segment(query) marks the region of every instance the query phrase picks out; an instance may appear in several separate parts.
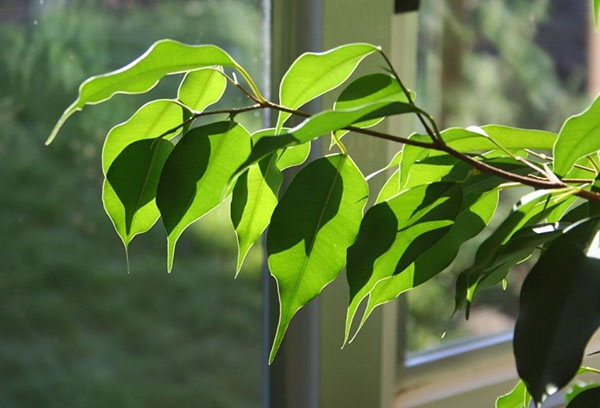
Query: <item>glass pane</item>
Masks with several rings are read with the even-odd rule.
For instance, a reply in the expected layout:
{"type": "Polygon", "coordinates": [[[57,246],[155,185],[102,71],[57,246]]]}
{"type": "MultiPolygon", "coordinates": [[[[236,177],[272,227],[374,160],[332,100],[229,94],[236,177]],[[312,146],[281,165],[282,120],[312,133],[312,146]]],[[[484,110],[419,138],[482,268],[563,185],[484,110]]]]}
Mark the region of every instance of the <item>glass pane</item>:
{"type": "MultiPolygon", "coordinates": [[[[443,3],[435,0],[422,0],[420,13],[418,98],[442,123],[443,127],[480,125],[492,123],[558,131],[565,118],[584,109],[591,99],[587,92],[589,23],[590,2],[561,0],[510,1],[492,0],[487,1],[451,0],[443,3]]],[[[410,293],[407,334],[408,352],[427,349],[460,339],[487,335],[512,330],[518,309],[519,288],[532,262],[527,262],[513,269],[509,275],[507,291],[499,287],[484,291],[475,302],[468,323],[462,314],[449,321],[454,305],[454,287],[457,274],[472,263],[475,252],[485,233],[465,245],[454,264],[436,279],[410,293]]],[[[503,191],[498,216],[491,223],[492,228],[500,222],[523,191],[503,191]]]]}
{"type": "MultiPolygon", "coordinates": [[[[0,406],[39,407],[164,407],[168,406],[257,407],[261,405],[261,248],[253,250],[240,277],[234,281],[236,245],[227,207],[219,208],[187,231],[179,242],[173,273],[166,273],[166,245],[160,221],[149,234],[136,238],[130,247],[131,273],[127,273],[124,251],[102,207],[100,154],[104,136],[113,125],[125,120],[148,99],[175,97],[180,76],[168,78],[147,96],[119,96],[107,104],[88,108],[72,118],[49,149],[43,143],[60,113],[75,98],[78,84],[88,76],[119,68],[146,50],[153,41],[167,37],[190,43],[215,43],[226,49],[259,80],[261,76],[261,35],[262,13],[260,0],[69,0],[0,0],[0,265],[0,406]]],[[[249,115],[239,118],[250,130],[259,127],[260,117],[249,115]]],[[[235,91],[225,97],[227,104],[246,103],[235,91]]]]}

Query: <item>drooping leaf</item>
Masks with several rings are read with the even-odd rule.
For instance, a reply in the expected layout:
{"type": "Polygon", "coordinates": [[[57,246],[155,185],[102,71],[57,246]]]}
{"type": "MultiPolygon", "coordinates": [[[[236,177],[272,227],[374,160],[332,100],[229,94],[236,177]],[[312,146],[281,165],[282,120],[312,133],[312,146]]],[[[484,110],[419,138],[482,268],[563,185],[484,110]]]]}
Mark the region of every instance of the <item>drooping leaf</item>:
{"type": "MultiPolygon", "coordinates": [[[[105,175],[115,158],[129,145],[136,141],[146,139],[152,139],[157,137],[174,128],[182,122],[183,113],[188,111],[173,100],[164,99],[152,101],[144,105],[137,111],[126,121],[113,127],[109,132],[104,143],[102,155],[102,168],[105,175]]],[[[166,139],[170,139],[178,134],[179,130],[163,137],[166,139]]]]}
{"type": "Polygon", "coordinates": [[[501,396],[497,398],[495,408],[529,408],[530,406],[531,397],[523,381],[521,379],[510,392],[501,396]]]}
{"type": "Polygon", "coordinates": [[[107,173],[103,196],[105,208],[126,247],[135,234],[143,232],[152,227],[159,217],[159,212],[155,202],[156,192],[159,179],[164,163],[173,149],[173,143],[163,139],[159,140],[145,139],[133,143],[126,147],[112,163],[107,173]]]}
{"type": "Polygon", "coordinates": [[[279,323],[270,356],[270,362],[274,359],[291,319],[298,310],[315,297],[340,273],[346,262],[346,250],[353,243],[358,232],[363,210],[368,198],[368,186],[360,171],[350,158],[344,155],[332,155],[315,160],[302,169],[293,180],[274,211],[267,237],[268,262],[271,273],[277,281],[280,304],[279,323]]]}
{"type": "MultiPolygon", "coordinates": [[[[507,218],[501,224],[478,248],[473,265],[459,274],[456,287],[456,302],[455,311],[461,309],[465,301],[467,301],[467,317],[470,309],[470,305],[477,292],[501,281],[512,265],[508,263],[497,262],[507,242],[522,228],[538,224],[542,222],[548,214],[552,212],[562,202],[554,202],[551,197],[543,192],[535,192],[523,197],[507,218]]],[[[522,260],[526,259],[536,247],[533,246],[522,247],[523,251],[517,251],[513,253],[509,248],[508,253],[512,254],[512,258],[505,258],[518,262],[517,257],[523,256],[522,260]]],[[[555,235],[542,235],[535,236],[531,241],[532,246],[536,243],[536,239],[547,240],[555,238],[555,235]]],[[[515,248],[519,249],[517,244],[515,248]]]]}
{"type": "Polygon", "coordinates": [[[527,277],[521,291],[519,315],[516,324],[513,344],[519,376],[523,379],[535,400],[541,402],[567,384],[576,374],[581,364],[585,346],[600,324],[600,259],[598,259],[598,242],[593,242],[600,224],[598,219],[591,219],[580,223],[567,230],[564,235],[554,241],[541,257],[527,277]]]}
{"type": "Polygon", "coordinates": [[[423,251],[416,260],[399,273],[377,283],[371,294],[361,321],[360,328],[374,310],[374,309],[394,299],[403,293],[429,280],[441,272],[450,265],[456,256],[462,244],[482,231],[492,218],[498,202],[498,192],[494,190],[487,192],[476,191],[467,194],[460,212],[451,228],[442,238],[429,248],[423,251]]]}
{"type": "Polygon", "coordinates": [[[192,129],[182,137],[165,163],[159,182],[156,201],[167,232],[168,252],[168,271],[172,269],[175,245],[182,232],[191,224],[217,206],[226,196],[229,184],[235,171],[248,155],[250,151],[250,134],[240,125],[234,122],[222,121],[192,129]]]}
{"type": "MultiPolygon", "coordinates": [[[[282,79],[279,92],[281,105],[296,110],[306,103],[342,84],[352,73],[363,59],[379,49],[375,46],[364,43],[356,43],[344,45],[322,53],[304,53],[294,61],[282,79]]],[[[276,127],[278,132],[291,114],[285,112],[280,112],[276,127]]]]}
{"type": "Polygon", "coordinates": [[[598,97],[589,108],[580,114],[570,117],[564,124],[559,133],[559,136],[554,146],[554,172],[563,176],[568,173],[578,159],[600,150],[600,114],[600,97],[598,97]]]}
{"type": "Polygon", "coordinates": [[[132,94],[144,93],[151,89],[166,75],[186,72],[209,66],[221,65],[242,69],[227,53],[220,48],[212,45],[188,45],[172,40],[165,39],[156,42],[142,55],[126,66],[111,72],[89,78],[80,85],[78,97],[64,112],[53,129],[46,143],[51,143],[66,120],[74,113],[82,109],[85,105],[100,103],[119,93],[132,94]]]}
{"type": "MultiPolygon", "coordinates": [[[[374,102],[389,101],[409,102],[401,87],[394,77],[388,74],[379,73],[375,73],[360,77],[352,82],[341,92],[333,106],[333,110],[345,110],[354,109],[374,102]]],[[[355,123],[354,126],[362,128],[366,128],[374,126],[385,118],[381,117],[371,119],[363,122],[355,123]]],[[[334,132],[340,140],[348,131],[346,130],[339,130],[334,132]]]]}
{"type": "Polygon", "coordinates": [[[353,319],[360,303],[373,289],[378,282],[401,272],[417,258],[421,253],[441,239],[450,228],[459,211],[462,200],[462,192],[456,185],[449,183],[438,183],[425,186],[420,186],[393,197],[370,208],[363,219],[356,242],[348,249],[347,277],[350,289],[350,301],[346,321],[345,338],[344,343],[348,340],[353,319]]]}
{"type": "Polygon", "coordinates": [[[178,92],[178,100],[186,106],[195,112],[201,112],[209,106],[220,100],[227,86],[227,79],[217,70],[220,68],[205,68],[199,70],[188,72],[181,83],[178,92]]]}
{"type": "Polygon", "coordinates": [[[275,136],[266,136],[262,138],[255,144],[249,157],[240,168],[237,172],[241,172],[249,166],[264,157],[277,150],[296,145],[308,142],[315,138],[328,134],[333,131],[339,129],[352,125],[354,123],[382,116],[388,116],[407,113],[414,112],[415,108],[409,104],[401,102],[376,102],[356,109],[345,111],[324,111],[307,119],[287,133],[275,136]]]}
{"type": "MultiPolygon", "coordinates": [[[[249,250],[260,237],[268,225],[278,201],[278,195],[282,180],[281,171],[290,167],[302,164],[307,158],[310,152],[310,142],[289,147],[273,153],[250,166],[237,180],[233,192],[231,206],[231,216],[238,242],[238,258],[236,272],[236,277],[239,272],[243,262],[249,250]]],[[[262,130],[252,135],[252,142],[255,143],[263,137],[275,135],[275,128],[262,130]]]]}
{"type": "Polygon", "coordinates": [[[277,154],[274,153],[249,167],[237,180],[233,192],[231,206],[231,217],[238,241],[238,256],[236,272],[236,277],[239,272],[246,255],[255,242],[259,239],[269,223],[272,214],[278,202],[278,194],[282,181],[281,171],[276,167],[277,154]]]}

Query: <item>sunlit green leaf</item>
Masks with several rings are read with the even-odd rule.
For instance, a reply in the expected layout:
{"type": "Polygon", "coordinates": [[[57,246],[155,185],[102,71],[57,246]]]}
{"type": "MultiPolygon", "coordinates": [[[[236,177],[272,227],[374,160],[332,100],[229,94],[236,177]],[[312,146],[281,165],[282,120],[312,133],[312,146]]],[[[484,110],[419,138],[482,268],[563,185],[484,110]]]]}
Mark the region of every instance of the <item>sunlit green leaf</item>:
{"type": "Polygon", "coordinates": [[[600,150],[600,114],[600,97],[598,97],[589,108],[580,114],[570,117],[564,124],[554,147],[554,172],[560,175],[565,175],[571,169],[578,159],[600,150]]]}
{"type": "Polygon", "coordinates": [[[267,237],[268,262],[270,271],[277,281],[280,304],[279,323],[270,356],[270,362],[274,359],[291,319],[298,310],[315,297],[340,273],[346,262],[346,250],[354,241],[358,232],[363,210],[368,198],[368,187],[361,172],[348,156],[340,155],[333,155],[315,160],[302,169],[292,181],[273,214],[267,237]]]}
{"type": "Polygon", "coordinates": [[[598,26],[598,16],[600,12],[600,0],[593,0],[593,13],[594,23],[597,28],[598,26]]]}
{"type": "MultiPolygon", "coordinates": [[[[306,53],[297,58],[282,78],[279,95],[281,104],[292,109],[296,109],[315,98],[339,86],[347,79],[366,56],[378,50],[374,45],[362,43],[344,45],[322,53],[306,53]]],[[[291,115],[285,112],[280,112],[276,128],[279,130],[291,115]]]]}
{"type": "Polygon", "coordinates": [[[356,109],[345,111],[324,111],[307,119],[287,133],[275,136],[261,138],[254,146],[250,155],[244,164],[240,167],[239,172],[243,171],[247,167],[273,152],[287,147],[307,142],[320,136],[326,135],[335,130],[344,128],[358,122],[382,116],[388,116],[407,113],[414,112],[415,108],[409,104],[401,102],[376,102],[356,109]]]}
{"type": "Polygon", "coordinates": [[[219,72],[217,68],[207,68],[189,72],[185,76],[178,90],[178,100],[186,106],[195,112],[201,112],[209,106],[217,102],[223,94],[227,85],[227,79],[219,72]]]}
{"type": "Polygon", "coordinates": [[[525,385],[521,379],[510,392],[501,396],[497,398],[495,408],[529,408],[530,406],[531,397],[525,385]]]}
{"type": "Polygon", "coordinates": [[[467,188],[461,210],[451,228],[442,238],[429,248],[423,250],[415,260],[403,270],[393,276],[378,282],[371,294],[361,321],[361,327],[376,307],[384,304],[394,299],[403,293],[427,281],[447,268],[456,256],[462,243],[478,234],[490,221],[495,211],[498,200],[498,192],[494,190],[488,192],[476,191],[469,193],[467,188]]]}
{"type": "Polygon", "coordinates": [[[598,256],[598,242],[592,242],[598,231],[600,222],[596,219],[590,219],[569,229],[546,250],[527,277],[521,290],[519,314],[515,327],[514,350],[519,375],[536,401],[540,402],[566,385],[575,375],[580,367],[585,346],[600,324],[600,260],[598,256]]]}
{"type": "Polygon", "coordinates": [[[151,228],[159,217],[159,212],[155,202],[156,191],[161,171],[168,156],[173,149],[173,144],[166,140],[159,140],[145,139],[133,143],[126,147],[113,162],[108,171],[104,188],[104,202],[105,208],[126,247],[133,236],[151,228]]]}
{"type": "Polygon", "coordinates": [[[359,305],[365,297],[369,295],[377,283],[381,280],[402,272],[417,259],[419,255],[437,242],[448,232],[460,209],[462,200],[462,191],[457,185],[449,183],[435,183],[435,184],[420,186],[395,196],[370,208],[363,220],[357,240],[348,250],[347,278],[350,286],[350,301],[346,320],[345,341],[348,340],[352,322],[359,305]]]}
{"type": "Polygon", "coordinates": [[[240,68],[230,56],[220,48],[212,45],[188,45],[172,40],[160,40],[155,43],[142,55],[126,66],[114,71],[101,75],[91,77],[81,84],[78,97],[64,112],[53,129],[46,143],[51,143],[66,120],[74,113],[82,109],[85,105],[100,103],[109,99],[117,93],[135,94],[146,92],[154,87],[163,76],[167,75],[185,72],[208,66],[220,65],[240,68]]]}
{"type": "MultiPolygon", "coordinates": [[[[134,142],[139,140],[155,138],[174,128],[178,125],[182,123],[183,112],[188,111],[173,100],[155,100],[144,105],[137,111],[126,121],[113,127],[109,132],[104,143],[102,155],[102,168],[105,175],[116,157],[129,145],[134,142]]],[[[165,139],[170,139],[179,133],[179,130],[165,136],[165,139]]]]}
{"type": "MultiPolygon", "coordinates": [[[[243,261],[249,250],[260,237],[266,228],[277,203],[277,198],[282,179],[281,171],[287,168],[301,164],[306,160],[310,152],[310,142],[298,145],[292,146],[282,151],[275,152],[249,167],[237,180],[233,192],[231,206],[231,217],[238,241],[238,258],[236,274],[240,271],[243,261]]],[[[266,129],[251,135],[254,143],[263,137],[275,134],[275,129],[266,129]]]]}
{"type": "Polygon", "coordinates": [[[274,153],[249,167],[237,180],[233,192],[231,206],[231,217],[238,241],[238,255],[236,275],[239,273],[244,259],[251,247],[260,237],[267,226],[278,201],[278,194],[282,181],[281,171],[276,167],[277,154],[274,153]]]}
{"type": "Polygon", "coordinates": [[[519,247],[517,243],[514,247],[515,251],[509,248],[506,254],[511,254],[511,257],[501,258],[504,247],[509,241],[520,229],[541,223],[558,206],[562,205],[562,201],[557,202],[545,192],[534,192],[522,199],[510,214],[478,248],[473,265],[459,274],[456,287],[456,311],[461,308],[465,301],[467,301],[467,317],[469,313],[471,303],[478,292],[499,282],[505,277],[512,264],[505,262],[494,262],[499,259],[510,260],[517,263],[528,258],[535,248],[536,239],[541,239],[542,243],[557,237],[553,235],[534,235],[531,239],[531,246],[519,247]],[[522,253],[519,249],[523,249],[522,253]]]}
{"type": "Polygon", "coordinates": [[[168,254],[168,271],[172,269],[175,245],[182,232],[191,224],[203,216],[215,207],[224,199],[234,172],[248,155],[250,151],[250,134],[240,125],[234,122],[222,121],[192,129],[182,137],[165,163],[159,182],[156,201],[167,232],[168,254]]]}
{"type": "MultiPolygon", "coordinates": [[[[354,109],[374,102],[387,101],[409,102],[401,87],[394,77],[387,74],[379,73],[375,73],[360,77],[352,82],[341,92],[333,106],[333,110],[345,110],[354,109]]],[[[354,126],[362,128],[366,128],[374,126],[385,118],[381,117],[361,122],[355,123],[354,126]]],[[[339,130],[334,132],[337,137],[341,139],[348,131],[346,130],[339,130]]]]}

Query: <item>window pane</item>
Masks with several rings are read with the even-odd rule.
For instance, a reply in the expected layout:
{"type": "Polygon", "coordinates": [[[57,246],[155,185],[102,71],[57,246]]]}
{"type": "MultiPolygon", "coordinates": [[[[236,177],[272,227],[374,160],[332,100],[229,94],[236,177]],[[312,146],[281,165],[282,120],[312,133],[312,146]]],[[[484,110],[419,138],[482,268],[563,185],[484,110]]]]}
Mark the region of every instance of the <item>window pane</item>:
{"type": "MultiPolygon", "coordinates": [[[[480,125],[493,123],[558,131],[565,118],[584,109],[592,98],[586,93],[589,2],[562,0],[509,1],[491,0],[482,2],[467,0],[450,0],[445,2],[422,0],[420,14],[418,98],[442,123],[442,127],[480,125]]],[[[454,288],[456,275],[472,262],[475,250],[484,237],[477,237],[465,246],[449,272],[409,294],[408,351],[417,351],[437,346],[443,343],[467,337],[487,335],[512,330],[518,309],[519,288],[532,262],[525,263],[510,271],[506,292],[499,287],[484,291],[475,302],[468,323],[461,314],[448,323],[454,304],[454,288]],[[448,330],[443,341],[440,335],[448,330]]],[[[499,215],[506,215],[523,191],[506,191],[502,194],[499,215]]],[[[503,217],[496,217],[490,226],[498,225],[503,217]]]]}
{"type": "MultiPolygon", "coordinates": [[[[236,245],[227,207],[219,208],[187,231],[179,242],[173,273],[167,274],[164,232],[160,221],[149,234],[136,238],[130,246],[131,271],[128,275],[122,245],[102,207],[100,154],[103,140],[110,127],[126,119],[148,99],[175,97],[180,76],[168,78],[147,96],[119,96],[109,103],[89,108],[73,117],[50,148],[45,148],[43,142],[62,111],[75,98],[78,84],[87,77],[121,67],[146,50],[153,41],[166,37],[189,43],[215,43],[228,50],[256,79],[261,79],[261,38],[262,12],[259,0],[188,0],[174,1],[142,0],[0,0],[0,250],[0,406],[43,407],[163,407],[167,406],[258,407],[261,403],[261,248],[252,251],[239,278],[234,280],[236,245]]],[[[239,118],[250,130],[259,127],[260,117],[249,115],[239,118]]],[[[234,91],[223,103],[246,103],[234,91]]]]}

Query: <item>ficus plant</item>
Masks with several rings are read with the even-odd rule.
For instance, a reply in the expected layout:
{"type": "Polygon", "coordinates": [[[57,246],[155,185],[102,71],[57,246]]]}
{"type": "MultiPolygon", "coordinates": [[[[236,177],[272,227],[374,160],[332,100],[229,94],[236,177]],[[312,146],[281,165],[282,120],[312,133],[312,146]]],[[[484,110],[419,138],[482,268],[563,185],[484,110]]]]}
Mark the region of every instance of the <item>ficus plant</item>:
{"type": "MultiPolygon", "coordinates": [[[[534,256],[539,258],[523,283],[514,337],[514,352],[520,381],[510,393],[497,399],[497,407],[527,407],[532,398],[540,407],[546,398],[568,384],[577,374],[600,371],[581,366],[586,345],[600,324],[600,176],[600,97],[587,110],[566,120],[559,133],[497,125],[440,129],[433,116],[419,106],[415,94],[404,85],[382,48],[366,43],[347,44],[322,53],[304,53],[292,63],[280,83],[278,102],[267,100],[247,71],[225,51],[213,45],[187,45],[171,40],[160,40],[130,64],[118,70],[89,78],[80,86],[78,98],[62,114],[46,143],[51,143],[66,120],[85,106],[105,102],[117,93],[137,94],[149,91],[166,75],[185,73],[174,99],[157,99],[142,106],[130,119],[110,129],[105,139],[101,164],[105,178],[102,193],[103,205],[126,249],[134,237],[151,229],[161,218],[167,237],[167,270],[172,271],[177,240],[188,227],[230,197],[231,219],[239,247],[236,275],[242,268],[245,256],[265,231],[269,270],[277,282],[280,308],[278,326],[268,361],[273,362],[292,317],[345,269],[350,295],[342,344],[350,343],[375,309],[443,272],[453,262],[462,244],[481,233],[495,214],[501,189],[519,186],[530,188],[503,221],[479,246],[473,264],[457,276],[454,313],[465,308],[467,317],[473,300],[484,288],[505,283],[512,267],[534,256]],[[347,133],[399,143],[402,148],[388,164],[366,178],[345,148],[343,138],[347,133]],[[415,115],[424,131],[401,136],[376,130],[374,126],[394,115],[415,115]],[[283,170],[307,162],[312,140],[327,136],[340,152],[316,157],[299,170],[282,193],[283,170]],[[235,120],[240,114],[268,109],[278,114],[276,126],[251,133],[235,120]],[[343,89],[332,107],[314,115],[301,110],[304,104],[343,85],[343,89]],[[211,111],[208,106],[218,102],[228,87],[245,94],[249,104],[211,111]],[[348,80],[359,64],[370,55],[374,72],[348,80]],[[368,178],[389,176],[379,191],[369,191],[368,178]],[[297,126],[285,127],[292,116],[301,120],[297,126]]],[[[582,407],[599,398],[600,385],[569,392],[569,407],[582,407]]],[[[593,1],[597,13],[600,1],[593,1]]]]}

